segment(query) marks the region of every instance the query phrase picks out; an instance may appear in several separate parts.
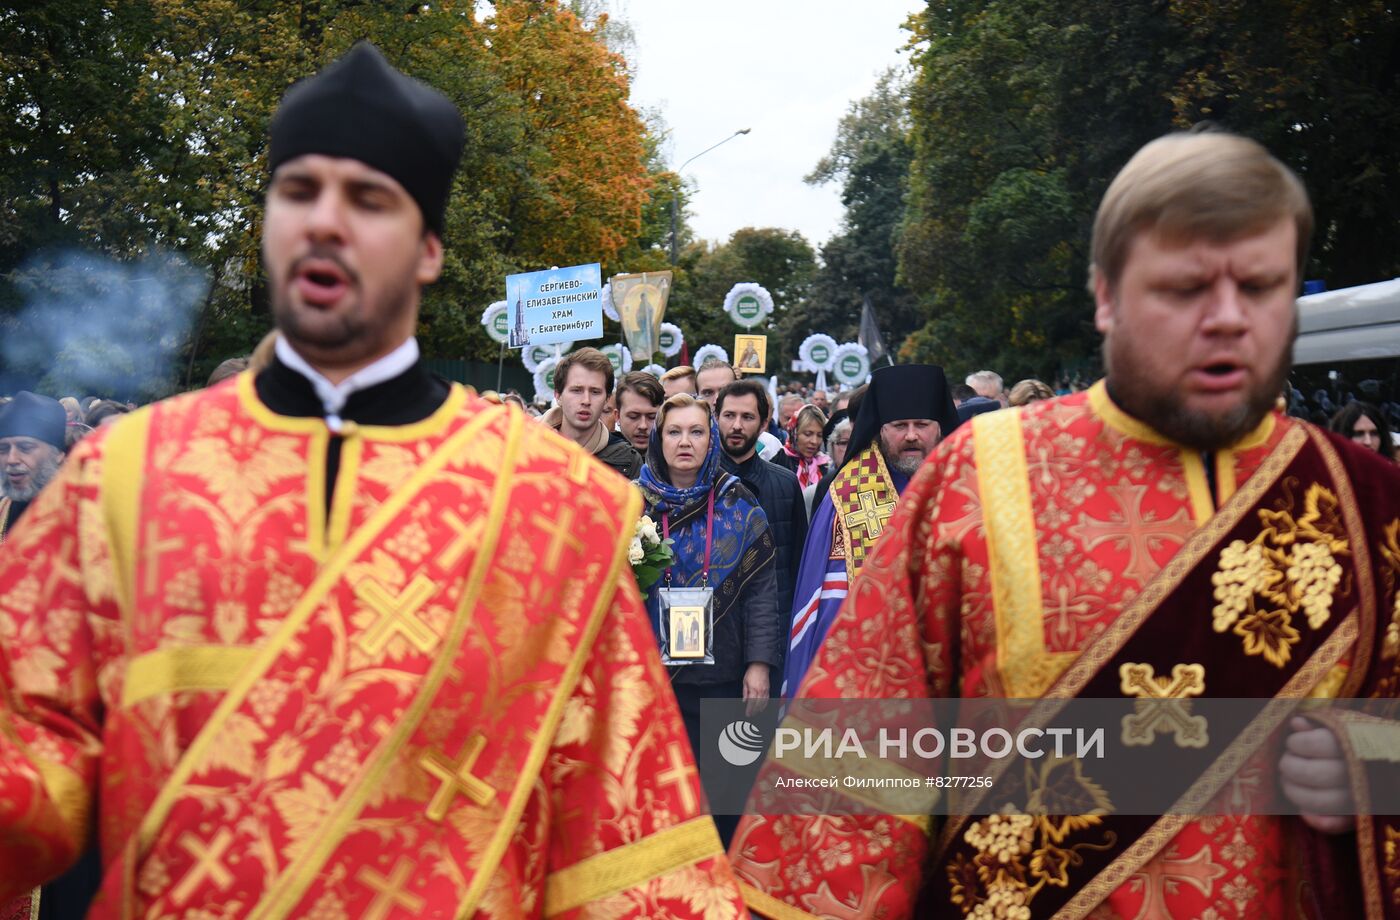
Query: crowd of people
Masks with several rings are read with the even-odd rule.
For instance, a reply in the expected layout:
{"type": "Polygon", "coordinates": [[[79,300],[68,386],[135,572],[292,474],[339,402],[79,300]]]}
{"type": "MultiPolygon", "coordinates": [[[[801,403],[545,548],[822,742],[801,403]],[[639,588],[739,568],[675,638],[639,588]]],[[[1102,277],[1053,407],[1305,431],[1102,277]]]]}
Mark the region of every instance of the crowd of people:
{"type": "MultiPolygon", "coordinates": [[[[1239,794],[1287,797],[1299,819],[1259,805],[1218,821],[1116,814],[1109,805],[977,815],[790,814],[711,818],[705,804],[717,777],[698,771],[702,700],[737,700],[750,715],[787,700],[1053,696],[1394,697],[1400,685],[1400,474],[1385,413],[1359,402],[1337,407],[1334,437],[1285,413],[1292,312],[1313,223],[1301,181],[1257,143],[1222,132],[1173,134],[1145,146],[1110,184],[1094,224],[1092,285],[1106,377],[1075,392],[977,370],[955,385],[932,364],[880,366],[865,386],[833,394],[793,381],[774,391],[720,361],[619,377],[597,348],[574,349],[555,368],[553,405],[537,414],[516,394],[473,394],[426,371],[414,336],[422,289],[442,272],[444,208],[466,139],[456,106],[364,45],[288,92],[271,124],[263,252],[277,330],[253,355],[225,362],[207,388],[141,408],[20,392],[0,405],[0,905],[30,916],[677,916],[1049,918],[1072,901],[1078,916],[1264,917],[1381,916],[1400,890],[1392,865],[1400,818],[1357,814],[1358,801],[1400,754],[1361,765],[1341,717],[1297,718],[1244,753],[1272,778],[1239,794]],[[632,579],[631,539],[642,525],[658,528],[674,556],[649,584],[632,579]],[[1149,886],[1171,874],[1165,863],[1210,866],[1189,885],[1149,886]]],[[[1042,764],[1036,802],[1074,785],[1104,795],[1069,762],[1042,764]]],[[[1182,775],[1182,796],[1208,780],[1182,775]]]]}

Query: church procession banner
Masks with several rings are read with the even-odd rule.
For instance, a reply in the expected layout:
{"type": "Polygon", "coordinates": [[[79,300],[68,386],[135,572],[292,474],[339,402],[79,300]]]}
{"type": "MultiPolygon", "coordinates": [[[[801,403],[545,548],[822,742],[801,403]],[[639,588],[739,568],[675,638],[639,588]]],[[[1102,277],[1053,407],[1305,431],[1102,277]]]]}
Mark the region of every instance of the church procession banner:
{"type": "Polygon", "coordinates": [[[648,361],[658,349],[658,339],[672,283],[672,272],[666,271],[613,276],[610,285],[611,299],[619,315],[626,344],[634,355],[644,356],[648,361]]]}
{"type": "Polygon", "coordinates": [[[601,267],[598,262],[583,265],[510,275],[506,279],[509,325],[508,347],[514,348],[600,338],[602,334],[601,267]]]}

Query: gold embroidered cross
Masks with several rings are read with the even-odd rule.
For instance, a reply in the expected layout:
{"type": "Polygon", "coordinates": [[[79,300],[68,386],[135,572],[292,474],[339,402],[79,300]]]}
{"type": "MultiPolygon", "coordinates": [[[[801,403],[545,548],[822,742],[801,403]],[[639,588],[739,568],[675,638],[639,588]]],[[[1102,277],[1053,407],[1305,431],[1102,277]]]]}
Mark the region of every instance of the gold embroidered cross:
{"type": "Polygon", "coordinates": [[[1155,676],[1153,666],[1149,664],[1123,663],[1119,669],[1121,691],[1126,695],[1140,700],[1134,713],[1122,717],[1122,744],[1129,746],[1145,746],[1154,743],[1157,732],[1171,733],[1178,747],[1204,747],[1208,742],[1208,724],[1204,717],[1191,715],[1188,697],[1199,696],[1204,692],[1205,670],[1201,664],[1177,664],[1173,666],[1171,678],[1155,676]]]}
{"type": "Polygon", "coordinates": [[[50,566],[51,572],[44,586],[43,597],[48,601],[52,601],[54,592],[61,581],[77,585],[82,585],[82,572],[76,567],[69,564],[68,560],[74,549],[74,541],[72,537],[64,537],[58,553],[50,557],[50,566]]]}
{"type": "Polygon", "coordinates": [[[159,531],[157,522],[149,521],[146,526],[144,543],[141,552],[145,566],[144,577],[144,590],[147,595],[154,595],[159,585],[158,574],[158,565],[161,556],[168,552],[184,548],[184,538],[172,537],[163,541],[159,539],[159,531]]]}
{"type": "Polygon", "coordinates": [[[676,785],[684,806],[687,813],[693,813],[699,805],[689,778],[697,772],[693,764],[686,763],[679,744],[672,741],[668,749],[668,757],[671,767],[657,776],[662,786],[676,785]]]}
{"type": "Polygon", "coordinates": [[[896,507],[894,502],[877,503],[873,491],[863,491],[858,494],[859,511],[847,513],[844,518],[845,526],[852,531],[858,528],[864,529],[868,539],[875,540],[883,531],[885,522],[896,507]]]}
{"type": "Polygon", "coordinates": [[[177,905],[185,902],[207,878],[220,890],[226,889],[235,879],[221,861],[224,854],[234,842],[234,834],[227,828],[221,828],[208,846],[191,832],[184,832],[177,844],[195,859],[195,863],[172,892],[172,901],[177,905]]]}
{"type": "Polygon", "coordinates": [[[367,920],[384,920],[395,905],[402,906],[407,912],[416,913],[424,909],[425,901],[421,896],[412,894],[404,890],[408,882],[412,867],[408,860],[400,860],[387,878],[369,867],[362,867],[355,877],[358,881],[375,892],[376,896],[369,909],[363,916],[367,920]]]}
{"type": "Polygon", "coordinates": [[[379,655],[395,633],[401,634],[421,652],[427,654],[436,645],[439,637],[430,627],[417,618],[416,614],[432,596],[435,590],[434,582],[419,573],[397,598],[373,578],[366,578],[356,585],[355,593],[358,598],[380,615],[379,621],[357,637],[356,642],[368,655],[379,655]]]}
{"type": "Polygon", "coordinates": [[[495,790],[487,783],[473,775],[472,770],[478,757],[486,745],[485,735],[479,732],[472,735],[463,747],[455,763],[435,750],[420,758],[419,764],[423,769],[442,783],[430,802],[427,811],[428,817],[434,821],[442,821],[448,813],[451,803],[458,794],[462,794],[479,806],[485,806],[495,799],[495,790]]]}
{"type": "Polygon", "coordinates": [[[452,568],[466,551],[476,536],[468,523],[463,520],[451,510],[444,510],[441,515],[441,520],[457,535],[453,541],[439,558],[439,565],[446,570],[452,568]]]}
{"type": "Polygon", "coordinates": [[[545,568],[553,572],[557,567],[565,544],[576,550],[581,550],[586,546],[581,539],[573,535],[574,517],[574,508],[566,507],[560,511],[560,520],[556,522],[548,518],[538,515],[534,516],[533,523],[542,530],[552,531],[550,542],[545,555],[545,568]]]}

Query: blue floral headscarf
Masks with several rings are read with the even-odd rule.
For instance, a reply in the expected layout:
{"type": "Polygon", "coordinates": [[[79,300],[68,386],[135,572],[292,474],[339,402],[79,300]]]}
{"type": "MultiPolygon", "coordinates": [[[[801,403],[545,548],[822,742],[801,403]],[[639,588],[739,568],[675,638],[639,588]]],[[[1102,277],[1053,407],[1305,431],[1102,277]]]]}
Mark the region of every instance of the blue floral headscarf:
{"type": "Polygon", "coordinates": [[[674,514],[698,501],[703,501],[721,474],[720,437],[716,423],[711,417],[709,447],[698,473],[696,481],[690,488],[677,488],[670,483],[670,471],[662,450],[661,425],[654,426],[650,434],[646,460],[638,480],[649,508],[653,508],[659,513],[674,514]]]}

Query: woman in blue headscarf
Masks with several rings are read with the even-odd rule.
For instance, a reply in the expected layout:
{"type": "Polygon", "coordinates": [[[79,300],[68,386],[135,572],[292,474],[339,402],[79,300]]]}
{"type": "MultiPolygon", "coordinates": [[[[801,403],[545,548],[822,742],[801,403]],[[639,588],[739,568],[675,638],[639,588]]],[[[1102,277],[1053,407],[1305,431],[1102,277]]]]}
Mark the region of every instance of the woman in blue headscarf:
{"type": "MultiPolygon", "coordinates": [[[[661,589],[708,586],[713,589],[713,663],[670,666],[672,682],[693,748],[699,752],[699,704],[701,699],[747,699],[750,714],[762,708],[769,696],[773,669],[781,664],[782,630],[779,617],[773,541],[769,523],[755,496],[735,477],[721,470],[719,433],[713,421],[709,404],[679,393],[663,403],[650,438],[646,461],[639,478],[651,518],[663,524],[677,557],[669,573],[649,589],[645,603],[660,643],[672,644],[661,611],[661,589]],[[710,546],[708,573],[706,569],[707,542],[710,546]]],[[[687,635],[679,644],[688,652],[690,648],[687,635]]]]}

